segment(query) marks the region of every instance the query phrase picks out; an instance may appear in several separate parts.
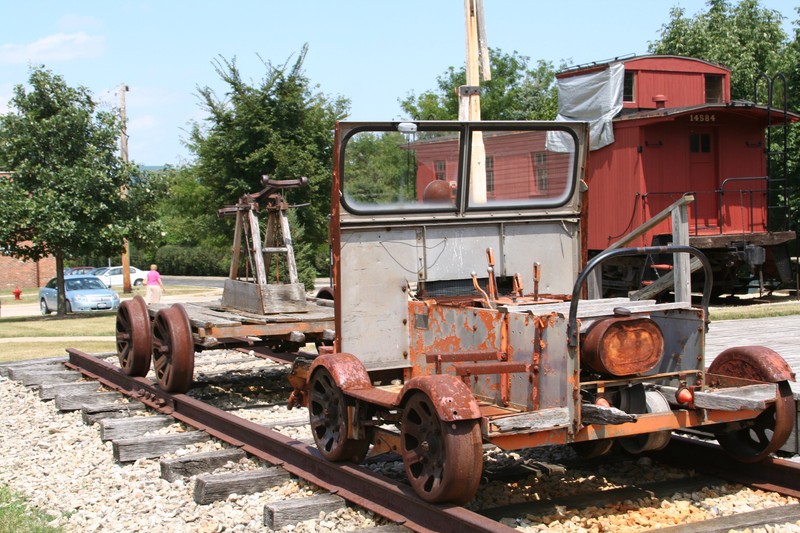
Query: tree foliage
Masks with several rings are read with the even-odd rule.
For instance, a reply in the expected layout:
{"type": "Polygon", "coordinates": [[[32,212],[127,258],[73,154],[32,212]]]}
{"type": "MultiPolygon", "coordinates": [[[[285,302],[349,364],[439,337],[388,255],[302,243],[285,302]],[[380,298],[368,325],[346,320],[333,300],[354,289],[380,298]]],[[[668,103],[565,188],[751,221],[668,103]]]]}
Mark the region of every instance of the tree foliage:
{"type": "MultiPolygon", "coordinates": [[[[491,80],[481,83],[481,119],[486,120],[553,120],[557,112],[557,95],[554,80],[555,72],[552,63],[540,59],[532,67],[530,58],[519,54],[515,51],[510,54],[505,54],[499,49],[491,49],[490,56],[491,80]]],[[[400,101],[401,108],[414,120],[454,120],[458,118],[458,101],[457,88],[466,84],[466,70],[463,66],[458,69],[451,66],[437,79],[437,89],[426,91],[417,96],[412,93],[400,101]]]]}
{"type": "Polygon", "coordinates": [[[209,87],[198,88],[201,105],[208,115],[204,125],[196,124],[192,128],[189,146],[197,156],[197,163],[192,169],[196,183],[181,179],[173,184],[189,197],[197,196],[196,206],[205,211],[194,219],[207,234],[203,238],[227,242],[232,240],[232,220],[208,220],[216,217],[216,209],[235,203],[242,194],[256,192],[262,188],[261,177],[266,174],[275,179],[291,179],[308,176],[309,188],[289,190],[287,196],[290,204],[309,204],[296,210],[298,224],[297,235],[302,235],[302,242],[297,241],[298,263],[309,262],[322,271],[328,258],[327,244],[327,215],[329,211],[334,128],[336,121],[346,116],[349,102],[342,98],[330,98],[316,91],[302,71],[307,45],[292,64],[289,60],[279,67],[265,61],[266,75],[258,84],[251,84],[244,80],[234,60],[220,58],[214,62],[216,72],[225,84],[226,92],[221,98],[209,87]]]}
{"type": "Polygon", "coordinates": [[[96,254],[110,255],[122,253],[125,237],[135,241],[146,241],[155,231],[145,179],[135,173],[135,169],[122,160],[117,151],[121,128],[116,114],[98,109],[87,88],[70,88],[63,79],[42,67],[31,68],[28,88],[18,84],[14,89],[10,113],[0,116],[0,165],[12,173],[10,179],[0,180],[0,243],[5,253],[25,260],[38,260],[46,256],[55,256],[59,279],[59,313],[64,314],[63,283],[64,258],[96,254]]]}

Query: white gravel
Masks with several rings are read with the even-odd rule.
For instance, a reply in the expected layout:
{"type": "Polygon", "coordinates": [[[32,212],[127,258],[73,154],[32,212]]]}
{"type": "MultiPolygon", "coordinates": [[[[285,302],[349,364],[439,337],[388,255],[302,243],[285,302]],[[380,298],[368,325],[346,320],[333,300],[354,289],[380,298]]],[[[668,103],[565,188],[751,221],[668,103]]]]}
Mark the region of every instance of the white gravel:
{"type": "MultiPolygon", "coordinates": [[[[269,491],[253,495],[232,495],[225,501],[207,505],[197,505],[192,498],[194,484],[192,478],[172,483],[160,479],[159,460],[141,460],[128,464],[117,464],[113,457],[112,442],[101,442],[97,426],[84,426],[80,412],[57,412],[52,402],[41,402],[36,392],[0,376],[0,408],[5,413],[0,421],[0,441],[3,449],[0,458],[0,483],[25,495],[32,504],[54,517],[52,524],[70,532],[119,531],[123,532],[166,531],[174,532],[265,531],[263,524],[264,505],[270,502],[310,495],[319,489],[304,482],[291,481],[269,491]]],[[[341,531],[372,527],[383,522],[364,510],[347,509],[284,530],[299,532],[341,531]]],[[[216,449],[224,445],[216,440],[179,451],[176,456],[216,449]]],[[[261,467],[257,461],[248,459],[231,469],[240,470],[261,467]]],[[[177,424],[161,432],[174,432],[184,430],[177,424]]],[[[271,411],[276,418],[285,417],[285,413],[271,411]]]]}
{"type": "MultiPolygon", "coordinates": [[[[100,441],[98,427],[83,425],[80,412],[57,412],[52,402],[42,402],[36,392],[0,376],[0,407],[5,415],[0,420],[0,483],[25,495],[32,504],[54,517],[52,524],[70,532],[117,531],[173,531],[177,532],[264,531],[263,512],[266,503],[311,495],[319,489],[304,482],[292,481],[256,495],[231,495],[226,501],[200,506],[192,500],[193,478],[171,483],[160,478],[159,460],[143,460],[121,465],[113,460],[112,443],[100,441]]],[[[660,500],[652,498],[620,502],[605,507],[578,510],[559,508],[550,516],[524,516],[504,519],[504,523],[525,532],[552,531],[598,532],[611,531],[641,531],[673,524],[682,524],[749,510],[768,508],[797,503],[795,499],[727,484],[660,500]]],[[[628,482],[657,481],[686,475],[682,471],[653,466],[647,457],[617,465],[610,464],[590,472],[556,471],[511,482],[494,482],[482,485],[471,508],[547,499],[594,490],[609,490],[628,482]]],[[[326,533],[375,527],[386,522],[363,510],[350,508],[287,528],[283,531],[326,533]]],[[[485,466],[540,462],[556,463],[570,448],[550,447],[515,453],[496,450],[485,453],[485,466]]],[[[304,410],[289,411],[281,405],[267,405],[263,408],[239,410],[235,413],[261,424],[303,417],[304,410]]],[[[218,449],[226,444],[213,440],[177,451],[174,457],[218,449]]],[[[396,478],[403,476],[401,462],[368,465],[396,478]]],[[[251,397],[246,392],[234,400],[234,407],[252,400],[268,403],[271,398],[256,390],[251,397]]],[[[275,428],[302,441],[312,438],[307,427],[275,428]]],[[[800,523],[771,528],[751,528],[752,533],[778,531],[800,532],[800,523]]],[[[228,467],[226,471],[264,467],[258,460],[247,459],[228,467]]],[[[158,432],[163,433],[186,431],[185,427],[177,423],[158,432]]],[[[270,365],[259,361],[252,367],[270,365]]]]}

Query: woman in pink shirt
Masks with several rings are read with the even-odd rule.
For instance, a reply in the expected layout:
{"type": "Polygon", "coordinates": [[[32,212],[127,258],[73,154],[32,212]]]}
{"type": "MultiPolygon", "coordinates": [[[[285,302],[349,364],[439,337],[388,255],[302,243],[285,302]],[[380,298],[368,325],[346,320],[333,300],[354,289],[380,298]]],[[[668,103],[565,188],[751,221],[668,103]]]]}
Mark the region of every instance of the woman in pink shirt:
{"type": "Polygon", "coordinates": [[[147,286],[145,299],[147,304],[155,303],[159,303],[161,298],[162,292],[166,292],[162,283],[160,274],[157,270],[157,264],[151,264],[145,280],[147,286]]]}

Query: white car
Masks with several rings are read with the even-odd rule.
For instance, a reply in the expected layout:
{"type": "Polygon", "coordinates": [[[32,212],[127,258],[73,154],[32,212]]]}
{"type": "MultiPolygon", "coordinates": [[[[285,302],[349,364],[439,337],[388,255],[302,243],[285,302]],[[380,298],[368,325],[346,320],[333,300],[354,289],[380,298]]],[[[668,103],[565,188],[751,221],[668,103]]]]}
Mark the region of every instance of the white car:
{"type": "MultiPolygon", "coordinates": [[[[123,286],[123,267],[119,266],[111,267],[97,275],[108,287],[123,286]]],[[[132,286],[140,286],[144,284],[148,272],[130,266],[130,282],[132,286]]]]}

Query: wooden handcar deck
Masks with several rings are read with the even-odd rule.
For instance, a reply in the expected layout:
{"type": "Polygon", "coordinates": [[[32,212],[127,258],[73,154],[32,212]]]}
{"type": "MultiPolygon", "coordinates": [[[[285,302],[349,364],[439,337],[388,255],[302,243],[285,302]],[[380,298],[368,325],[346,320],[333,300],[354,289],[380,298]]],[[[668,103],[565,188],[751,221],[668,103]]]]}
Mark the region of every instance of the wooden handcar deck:
{"type": "MultiPolygon", "coordinates": [[[[334,309],[329,306],[308,301],[304,312],[278,313],[263,315],[224,307],[215,302],[182,304],[187,313],[194,335],[201,338],[208,337],[269,337],[286,335],[296,331],[306,334],[321,334],[328,330],[334,330],[334,309]]],[[[170,306],[162,304],[150,304],[147,309],[152,319],[162,309],[170,306]]]]}

